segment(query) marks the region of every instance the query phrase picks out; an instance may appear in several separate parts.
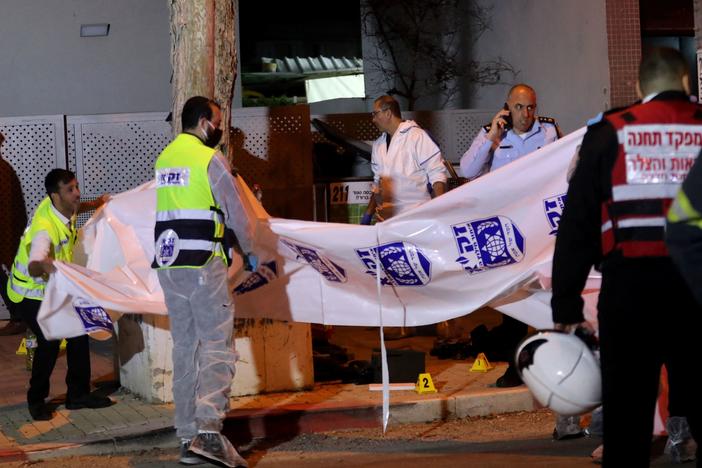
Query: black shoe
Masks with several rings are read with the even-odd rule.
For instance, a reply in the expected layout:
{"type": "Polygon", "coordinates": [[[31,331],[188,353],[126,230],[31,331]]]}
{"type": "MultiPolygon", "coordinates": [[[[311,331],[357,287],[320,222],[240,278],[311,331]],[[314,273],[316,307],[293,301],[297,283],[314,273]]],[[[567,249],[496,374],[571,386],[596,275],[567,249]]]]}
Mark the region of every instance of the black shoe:
{"type": "Polygon", "coordinates": [[[49,407],[45,403],[41,402],[42,403],[29,404],[28,407],[29,412],[33,420],[40,421],[47,421],[53,419],[53,413],[49,407]]]}
{"type": "Polygon", "coordinates": [[[66,400],[65,405],[66,409],[73,410],[88,408],[94,409],[108,407],[114,404],[112,400],[106,397],[99,396],[91,394],[89,394],[82,397],[76,399],[66,400]]]}
{"type": "Polygon", "coordinates": [[[248,467],[248,464],[244,458],[240,456],[236,450],[226,438],[221,433],[199,433],[193,440],[189,448],[189,450],[196,454],[206,458],[223,464],[229,467],[248,467]]]}
{"type": "Polygon", "coordinates": [[[188,440],[182,440],[180,447],[180,454],[179,463],[185,465],[198,465],[202,464],[207,463],[207,461],[188,449],[192,441],[188,440]]]}
{"type": "Polygon", "coordinates": [[[25,323],[20,321],[9,321],[4,327],[0,328],[0,336],[5,336],[16,335],[21,334],[26,332],[27,327],[25,323]]]}
{"type": "Polygon", "coordinates": [[[518,373],[515,367],[510,365],[502,376],[497,379],[496,384],[495,382],[496,387],[503,388],[516,387],[524,384],[518,373]]]}

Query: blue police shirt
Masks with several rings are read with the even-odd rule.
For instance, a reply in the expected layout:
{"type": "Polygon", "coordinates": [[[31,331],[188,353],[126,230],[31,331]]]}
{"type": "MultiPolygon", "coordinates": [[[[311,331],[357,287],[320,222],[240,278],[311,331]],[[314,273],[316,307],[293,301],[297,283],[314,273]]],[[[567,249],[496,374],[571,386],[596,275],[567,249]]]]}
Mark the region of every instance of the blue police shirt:
{"type": "Polygon", "coordinates": [[[518,135],[511,129],[504,133],[498,146],[493,153],[491,149],[493,142],[486,137],[491,125],[486,126],[481,129],[468,150],[461,158],[460,163],[461,176],[468,178],[474,178],[503,166],[558,139],[559,131],[554,119],[546,117],[537,117],[530,131],[522,135],[518,135]]]}

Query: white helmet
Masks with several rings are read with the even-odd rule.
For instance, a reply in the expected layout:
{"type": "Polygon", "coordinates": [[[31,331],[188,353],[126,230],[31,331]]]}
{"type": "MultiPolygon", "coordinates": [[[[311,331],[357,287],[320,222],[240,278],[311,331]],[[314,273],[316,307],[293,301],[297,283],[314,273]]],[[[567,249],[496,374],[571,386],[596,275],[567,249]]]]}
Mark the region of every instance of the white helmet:
{"type": "Polygon", "coordinates": [[[517,368],[522,379],[538,402],[559,414],[569,416],[582,414],[592,410],[601,404],[601,375],[598,359],[581,339],[571,334],[553,330],[540,331],[524,340],[517,349],[516,358],[517,368]]]}

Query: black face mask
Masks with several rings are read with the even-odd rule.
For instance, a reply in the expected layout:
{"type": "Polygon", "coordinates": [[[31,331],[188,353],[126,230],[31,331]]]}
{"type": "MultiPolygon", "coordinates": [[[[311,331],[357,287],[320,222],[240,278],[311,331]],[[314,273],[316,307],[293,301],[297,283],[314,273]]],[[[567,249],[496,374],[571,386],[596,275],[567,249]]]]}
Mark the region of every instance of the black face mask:
{"type": "Polygon", "coordinates": [[[206,141],[203,143],[207,146],[211,148],[215,148],[219,143],[223,135],[223,131],[219,128],[215,128],[212,132],[208,132],[206,141]]]}

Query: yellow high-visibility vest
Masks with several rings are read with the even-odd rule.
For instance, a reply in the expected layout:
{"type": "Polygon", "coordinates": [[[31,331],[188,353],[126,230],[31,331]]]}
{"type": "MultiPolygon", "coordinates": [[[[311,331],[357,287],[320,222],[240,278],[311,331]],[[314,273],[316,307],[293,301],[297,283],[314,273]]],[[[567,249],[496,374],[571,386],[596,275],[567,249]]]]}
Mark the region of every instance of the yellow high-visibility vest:
{"type": "Polygon", "coordinates": [[[34,278],[29,273],[28,266],[32,240],[39,231],[46,231],[50,238],[52,248],[48,254],[54,259],[65,262],[71,262],[73,257],[73,250],[77,235],[73,221],[70,228],[60,220],[52,208],[51,200],[48,196],[38,206],[33,216],[30,224],[25,231],[20,241],[19,247],[12,266],[9,280],[7,284],[7,294],[13,302],[18,303],[25,299],[42,300],[44,296],[44,290],[46,282],[43,278],[34,278]]]}
{"type": "Polygon", "coordinates": [[[702,229],[702,215],[693,206],[684,190],[684,185],[678,192],[668,212],[667,217],[668,222],[673,223],[684,222],[702,229]]]}
{"type": "Polygon", "coordinates": [[[197,136],[182,133],[165,148],[156,161],[155,168],[157,187],[157,200],[156,221],[154,234],[155,242],[155,258],[152,268],[165,268],[200,267],[208,263],[212,257],[221,257],[226,265],[227,261],[223,245],[224,225],[223,213],[214,200],[208,177],[208,165],[217,150],[206,146],[197,136]]]}

